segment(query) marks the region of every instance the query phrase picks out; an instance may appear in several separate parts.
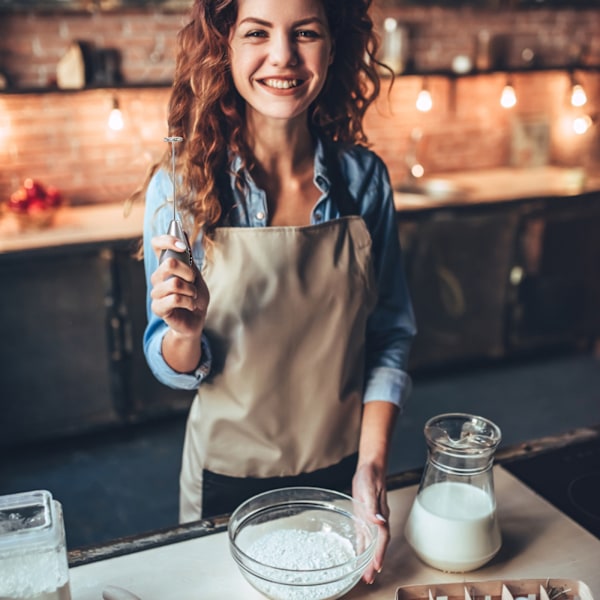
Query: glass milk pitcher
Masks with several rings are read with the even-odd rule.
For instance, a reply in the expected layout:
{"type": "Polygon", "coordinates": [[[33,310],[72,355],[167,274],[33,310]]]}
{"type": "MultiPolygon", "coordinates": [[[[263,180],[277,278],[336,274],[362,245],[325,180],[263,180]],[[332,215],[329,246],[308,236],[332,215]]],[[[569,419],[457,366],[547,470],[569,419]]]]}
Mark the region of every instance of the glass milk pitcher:
{"type": "Polygon", "coordinates": [[[495,451],[501,439],[500,429],[492,422],[479,416],[459,413],[437,415],[426,422],[424,432],[428,448],[428,457],[417,494],[411,509],[405,528],[405,538],[421,560],[432,567],[449,572],[466,572],[479,568],[495,556],[501,545],[501,535],[497,519],[492,467],[495,451]]]}

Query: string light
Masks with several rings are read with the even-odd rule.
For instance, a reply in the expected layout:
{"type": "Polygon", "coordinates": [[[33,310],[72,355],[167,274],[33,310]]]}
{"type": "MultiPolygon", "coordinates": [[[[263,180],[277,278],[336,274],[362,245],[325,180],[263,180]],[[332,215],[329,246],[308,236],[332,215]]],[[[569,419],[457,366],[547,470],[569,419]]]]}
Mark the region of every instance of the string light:
{"type": "Polygon", "coordinates": [[[589,130],[593,123],[592,118],[588,115],[583,115],[583,116],[575,118],[572,125],[574,133],[578,135],[583,135],[589,130]]]}
{"type": "Polygon", "coordinates": [[[582,85],[578,83],[573,83],[571,90],[570,104],[574,107],[580,107],[584,106],[587,102],[587,96],[584,89],[582,85]]]}
{"type": "Polygon", "coordinates": [[[109,115],[108,124],[109,129],[113,131],[121,131],[124,127],[124,123],[123,118],[118,99],[115,97],[113,97],[112,102],[112,108],[109,115]]]}
{"type": "Polygon", "coordinates": [[[517,103],[517,99],[515,91],[513,86],[510,80],[507,80],[506,84],[503,89],[501,94],[500,103],[503,108],[508,109],[513,108],[517,103]]]}
{"type": "Polygon", "coordinates": [[[417,179],[418,179],[424,176],[424,167],[420,163],[416,163],[410,167],[410,172],[413,177],[417,179]]]}
{"type": "Polygon", "coordinates": [[[4,105],[3,101],[0,98],[0,151],[4,146],[6,141],[8,140],[10,131],[10,120],[8,110],[4,105]]]}
{"type": "Polygon", "coordinates": [[[431,94],[428,89],[426,84],[426,80],[423,79],[422,87],[417,97],[416,104],[416,109],[421,112],[429,112],[433,106],[433,102],[431,94]]]}

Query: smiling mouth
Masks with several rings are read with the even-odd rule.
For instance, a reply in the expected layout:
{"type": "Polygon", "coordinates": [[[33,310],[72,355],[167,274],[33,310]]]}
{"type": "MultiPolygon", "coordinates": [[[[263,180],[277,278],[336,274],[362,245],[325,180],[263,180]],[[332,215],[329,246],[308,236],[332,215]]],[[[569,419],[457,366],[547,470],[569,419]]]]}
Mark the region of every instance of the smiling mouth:
{"type": "Polygon", "coordinates": [[[274,79],[270,78],[261,80],[264,85],[271,88],[280,89],[291,89],[299,86],[302,82],[302,80],[296,79],[274,79]]]}

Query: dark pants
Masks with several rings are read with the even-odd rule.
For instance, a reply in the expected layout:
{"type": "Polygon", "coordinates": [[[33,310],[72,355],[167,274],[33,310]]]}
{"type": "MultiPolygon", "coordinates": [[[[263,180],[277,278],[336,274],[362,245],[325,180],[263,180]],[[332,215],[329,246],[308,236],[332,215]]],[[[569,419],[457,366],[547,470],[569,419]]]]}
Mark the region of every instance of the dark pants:
{"type": "Polygon", "coordinates": [[[296,476],[264,478],[243,478],[231,477],[214,473],[206,470],[203,471],[203,518],[231,513],[244,501],[253,496],[269,490],[299,486],[318,487],[350,493],[352,480],[356,468],[358,455],[353,453],[335,465],[309,473],[303,473],[296,476]]]}

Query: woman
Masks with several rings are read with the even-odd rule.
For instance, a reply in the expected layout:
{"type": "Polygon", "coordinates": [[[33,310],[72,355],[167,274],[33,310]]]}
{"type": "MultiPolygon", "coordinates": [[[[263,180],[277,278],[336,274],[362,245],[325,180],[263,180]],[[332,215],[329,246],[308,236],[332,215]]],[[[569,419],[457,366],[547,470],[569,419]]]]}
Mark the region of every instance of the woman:
{"type": "Polygon", "coordinates": [[[361,118],[380,90],[374,55],[377,47],[366,0],[195,0],[190,23],[182,28],[168,120],[170,135],[184,138],[177,150],[177,204],[192,245],[194,264],[172,258],[158,261],[164,250],[185,251],[187,241],[165,234],[172,214],[169,153],[148,184],[144,242],[145,264],[148,282],[148,324],[144,340],[147,361],[158,379],[171,387],[198,390],[188,418],[180,483],[180,520],[187,521],[233,510],[245,498],[270,488],[301,484],[349,490],[367,505],[381,533],[373,565],[362,577],[369,583],[380,569],[389,539],[386,476],[388,448],[395,420],[411,384],[405,368],[415,326],[402,268],[389,178],[383,162],[367,148],[361,118]]]}

